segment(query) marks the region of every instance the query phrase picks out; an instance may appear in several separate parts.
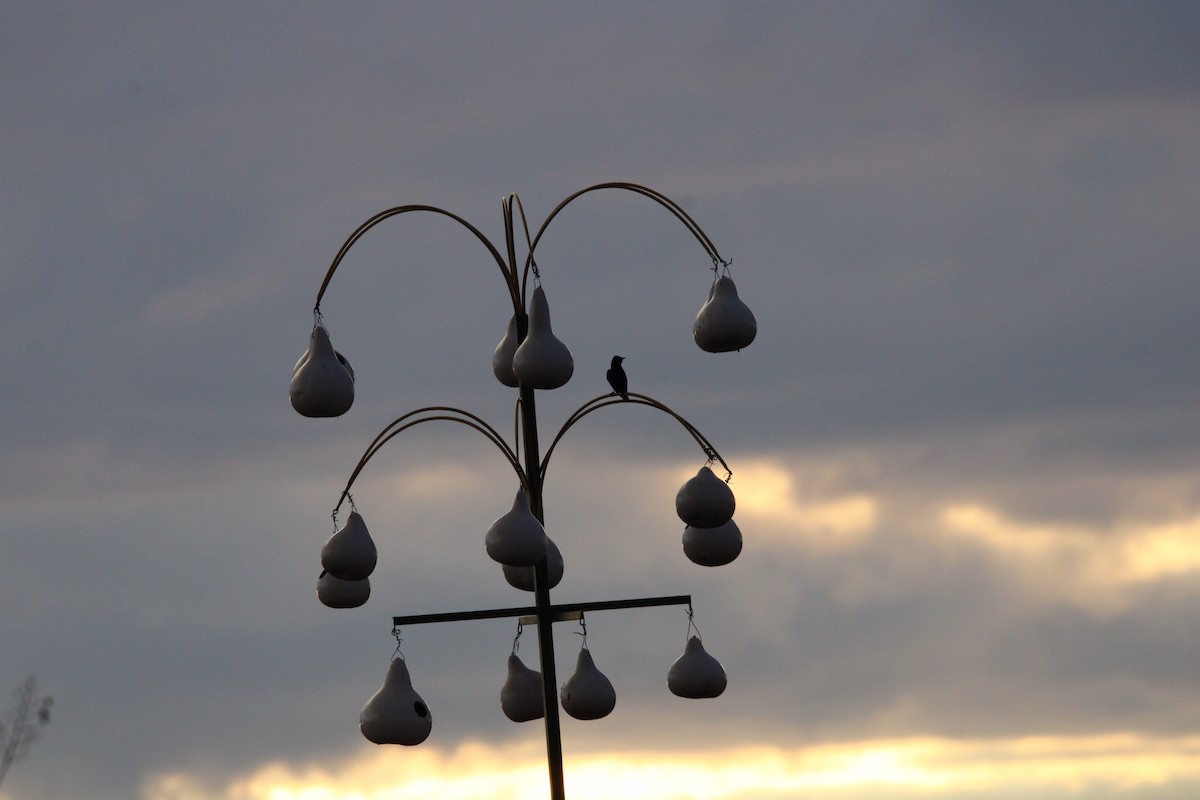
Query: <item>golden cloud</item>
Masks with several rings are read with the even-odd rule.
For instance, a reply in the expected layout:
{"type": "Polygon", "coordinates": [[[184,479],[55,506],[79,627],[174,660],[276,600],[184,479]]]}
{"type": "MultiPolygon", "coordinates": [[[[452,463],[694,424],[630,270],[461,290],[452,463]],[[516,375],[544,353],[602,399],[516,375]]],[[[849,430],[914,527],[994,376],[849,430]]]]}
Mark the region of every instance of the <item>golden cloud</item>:
{"type": "MultiPolygon", "coordinates": [[[[884,789],[903,792],[906,797],[946,798],[965,792],[1058,793],[1078,800],[1146,787],[1167,788],[1200,780],[1200,737],[1159,738],[1127,733],[1073,737],[1027,737],[993,740],[956,740],[927,737],[840,743],[790,749],[764,745],[691,752],[598,752],[567,759],[567,796],[574,800],[607,800],[615,796],[666,800],[751,800],[800,796],[813,800],[866,800],[884,789]]],[[[182,773],[155,776],[145,783],[144,800],[412,800],[435,797],[441,800],[542,800],[548,795],[545,762],[538,746],[528,743],[506,747],[467,743],[452,751],[435,748],[366,748],[349,758],[329,765],[270,763],[219,788],[207,788],[198,778],[182,773]]]]}
{"type": "Polygon", "coordinates": [[[940,518],[945,532],[978,543],[1009,561],[1032,588],[1064,598],[1095,611],[1116,611],[1130,603],[1130,590],[1147,583],[1200,570],[1200,515],[1163,524],[1116,523],[1107,530],[1076,525],[1027,524],[1007,519],[997,511],[973,503],[945,507],[940,518]]]}
{"type": "Polygon", "coordinates": [[[837,486],[840,482],[833,477],[814,470],[792,470],[779,463],[768,461],[753,461],[739,467],[733,484],[737,503],[736,520],[750,522],[755,532],[792,541],[799,541],[810,547],[834,548],[858,545],[875,529],[878,515],[878,501],[868,493],[847,491],[837,486]]]}

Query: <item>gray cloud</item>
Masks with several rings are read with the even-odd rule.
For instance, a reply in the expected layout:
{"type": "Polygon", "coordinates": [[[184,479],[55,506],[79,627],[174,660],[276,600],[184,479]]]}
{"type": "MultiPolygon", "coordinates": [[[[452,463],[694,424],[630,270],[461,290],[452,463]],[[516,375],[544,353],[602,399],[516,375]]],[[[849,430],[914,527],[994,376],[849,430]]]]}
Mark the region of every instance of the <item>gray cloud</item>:
{"type": "Polygon", "coordinates": [[[1185,2],[1162,2],[1148,8],[1117,0],[1102,3],[1068,2],[1049,7],[1028,1],[998,5],[982,3],[930,3],[926,13],[928,27],[962,49],[957,53],[1011,94],[1043,102],[1067,102],[1117,96],[1159,97],[1166,96],[1194,97],[1200,77],[1200,61],[1190,43],[1200,23],[1195,7],[1185,2]]]}

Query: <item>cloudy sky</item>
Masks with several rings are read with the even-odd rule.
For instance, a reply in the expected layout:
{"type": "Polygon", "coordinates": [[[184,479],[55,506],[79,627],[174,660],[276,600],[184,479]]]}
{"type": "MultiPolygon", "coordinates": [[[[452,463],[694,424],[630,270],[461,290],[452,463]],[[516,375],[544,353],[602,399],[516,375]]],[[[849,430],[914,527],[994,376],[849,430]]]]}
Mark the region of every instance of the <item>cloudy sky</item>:
{"type": "MultiPolygon", "coordinates": [[[[663,684],[689,630],[678,607],[589,614],[588,646],[619,694],[610,718],[563,724],[569,797],[752,800],[903,798],[1180,800],[1200,793],[1200,375],[1195,357],[1200,276],[1200,6],[1190,2],[484,3],[56,3],[12,1],[0,8],[0,285],[3,308],[0,463],[0,693],[32,674],[55,699],[53,721],[0,789],[3,800],[239,800],[547,797],[541,726],[508,722],[497,700],[516,625],[509,620],[405,628],[403,651],[435,726],[420,748],[374,747],[357,732],[358,711],[381,683],[392,653],[391,616],[525,604],[482,550],[484,531],[511,503],[516,481],[495,450],[464,427],[427,425],[395,438],[355,483],[355,501],[382,550],[369,604],[351,612],[324,608],[314,594],[331,512],[360,453],[386,422],[417,406],[457,405],[511,432],[514,394],[491,376],[490,357],[510,314],[499,272],[478,240],[442,216],[409,214],[376,227],[351,250],[321,303],[330,334],[357,369],[357,402],[344,418],[305,420],[286,401],[290,370],[308,342],[314,296],[338,247],[360,223],[385,208],[419,202],[456,212],[501,244],[501,198],[517,192],[534,229],[566,195],[601,181],[637,181],[676,199],[716,243],[759,323],[758,341],[739,354],[703,354],[689,336],[713,273],[703,249],[668,212],[637,194],[612,190],[580,197],[553,221],[537,250],[556,333],[574,352],[575,378],[537,401],[545,441],[577,406],[604,392],[608,357],[624,354],[632,388],[668,404],[704,432],[731,466],[745,551],[732,565],[706,570],[682,556],[673,493],[705,457],[667,416],[623,405],[590,416],[563,440],[547,477],[546,526],[567,560],[556,602],[690,593],[706,647],[726,666],[730,687],[718,700],[680,701],[663,684]]],[[[559,678],[570,674],[580,641],[569,622],[557,626],[559,678]]],[[[534,663],[537,644],[527,631],[520,654],[534,663]]]]}

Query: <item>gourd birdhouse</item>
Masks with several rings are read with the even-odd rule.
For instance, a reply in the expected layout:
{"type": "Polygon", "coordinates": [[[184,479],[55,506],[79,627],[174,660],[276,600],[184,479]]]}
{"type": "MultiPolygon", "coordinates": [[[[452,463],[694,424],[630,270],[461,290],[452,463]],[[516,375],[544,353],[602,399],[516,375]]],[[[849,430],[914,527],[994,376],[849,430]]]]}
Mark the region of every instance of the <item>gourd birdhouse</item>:
{"type": "Polygon", "coordinates": [[[560,693],[561,704],[566,713],[578,720],[594,720],[608,715],[614,709],[616,701],[615,691],[609,679],[597,669],[589,650],[584,646],[579,654],[575,671],[562,687],[560,693]]]}
{"type": "Polygon", "coordinates": [[[727,683],[727,679],[724,669],[717,660],[706,652],[698,636],[691,636],[686,644],[684,653],[671,666],[668,673],[668,687],[673,694],[680,697],[695,699],[716,697],[723,693],[727,683]]]}
{"type": "MultiPolygon", "coordinates": [[[[535,592],[535,566],[522,567],[503,565],[503,573],[507,582],[512,586],[523,591],[535,592]]],[[[565,566],[563,557],[560,550],[551,538],[546,536],[546,556],[550,588],[556,587],[563,578],[565,566]]]]}
{"type": "Polygon", "coordinates": [[[515,652],[508,657],[507,677],[501,691],[501,706],[505,715],[514,722],[524,722],[538,719],[544,717],[544,706],[541,673],[525,666],[515,652]]]}
{"type": "Polygon", "coordinates": [[[330,608],[340,609],[360,607],[366,603],[370,595],[370,583],[368,579],[349,581],[340,579],[334,576],[327,571],[323,571],[318,580],[317,591],[320,602],[330,608]]]}
{"type": "Polygon", "coordinates": [[[377,549],[361,516],[356,512],[352,512],[343,527],[334,533],[327,541],[321,550],[321,562],[324,569],[337,578],[346,581],[359,581],[368,578],[377,564],[377,549]]]}
{"type": "Polygon", "coordinates": [[[757,330],[756,319],[748,307],[740,300],[733,279],[723,275],[711,288],[709,298],[698,313],[693,326],[693,338],[703,350],[715,353],[739,350],[747,346],[754,340],[757,330]]]}
{"type": "Polygon", "coordinates": [[[536,389],[554,389],[566,385],[573,373],[573,359],[569,350],[553,333],[548,305],[543,289],[539,285],[533,292],[529,314],[529,328],[525,338],[515,351],[512,363],[512,371],[521,384],[536,389]]]}
{"type": "Polygon", "coordinates": [[[726,482],[718,478],[707,465],[699,470],[695,476],[684,483],[677,493],[675,500],[677,515],[688,525],[701,528],[715,528],[727,522],[733,517],[736,505],[734,495],[726,482]]]}
{"type": "Polygon", "coordinates": [[[407,666],[402,656],[392,660],[382,688],[368,700],[360,715],[360,729],[365,738],[376,744],[396,744],[409,746],[421,744],[431,733],[431,717],[428,707],[413,688],[407,666]]]}
{"type": "Polygon", "coordinates": [[[698,528],[691,526],[686,526],[682,536],[682,543],[685,554],[692,562],[702,566],[711,567],[722,566],[735,560],[742,550],[743,542],[741,531],[732,519],[717,528],[698,528]]]}
{"type": "Polygon", "coordinates": [[[289,389],[289,399],[294,409],[302,415],[309,417],[333,417],[342,415],[351,408],[354,398],[354,372],[346,358],[334,350],[327,331],[322,325],[316,324],[311,332],[309,347],[294,367],[289,389]]]}
{"type": "Polygon", "coordinates": [[[493,372],[498,381],[506,386],[517,388],[519,382],[513,371],[513,360],[518,344],[517,318],[513,316],[509,321],[505,335],[495,350],[492,359],[492,366],[493,372]]]}
{"type": "Polygon", "coordinates": [[[485,548],[492,559],[506,566],[521,567],[533,567],[547,555],[547,539],[543,526],[530,511],[527,492],[522,488],[518,490],[511,510],[496,520],[489,529],[485,537],[485,548]]]}

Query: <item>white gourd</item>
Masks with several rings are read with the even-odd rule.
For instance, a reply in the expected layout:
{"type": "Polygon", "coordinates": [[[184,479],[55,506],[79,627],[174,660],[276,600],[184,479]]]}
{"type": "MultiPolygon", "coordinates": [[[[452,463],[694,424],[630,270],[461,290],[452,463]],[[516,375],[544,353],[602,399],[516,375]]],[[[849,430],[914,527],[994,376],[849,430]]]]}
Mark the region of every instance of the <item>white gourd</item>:
{"type": "Polygon", "coordinates": [[[505,715],[514,722],[525,722],[542,718],[544,714],[541,673],[525,666],[517,654],[513,653],[508,658],[507,677],[501,691],[501,706],[505,715]]]}
{"type": "Polygon", "coordinates": [[[289,398],[294,409],[302,415],[309,417],[332,417],[339,416],[349,410],[354,400],[354,373],[347,360],[333,348],[328,333],[324,327],[318,324],[312,329],[309,346],[294,368],[289,388],[289,398]]]}
{"type": "Polygon", "coordinates": [[[382,688],[368,700],[360,715],[360,730],[365,738],[376,744],[396,744],[409,746],[421,744],[431,733],[431,716],[428,708],[413,687],[406,663],[400,656],[392,660],[382,688]]]}
{"type": "Polygon", "coordinates": [[[318,578],[317,592],[319,600],[327,607],[339,609],[360,607],[366,603],[370,595],[370,583],[367,579],[352,581],[341,580],[326,571],[318,578]]]}
{"type": "Polygon", "coordinates": [[[693,635],[686,644],[684,653],[670,667],[668,675],[668,686],[671,692],[677,696],[691,699],[712,698],[719,696],[726,689],[727,679],[724,669],[719,662],[705,651],[700,639],[693,635]]]}
{"type": "Polygon", "coordinates": [[[533,293],[529,315],[529,328],[526,336],[515,352],[512,364],[513,373],[520,383],[534,389],[556,389],[567,383],[573,374],[573,359],[569,350],[553,333],[548,305],[543,289],[538,285],[533,293]]]}
{"type": "Polygon", "coordinates": [[[695,476],[684,483],[677,493],[675,501],[677,514],[686,524],[694,527],[709,528],[717,527],[729,521],[733,516],[736,504],[734,496],[727,483],[718,478],[708,466],[703,466],[695,476]]]}
{"type": "Polygon", "coordinates": [[[748,307],[740,300],[733,280],[726,276],[720,278],[710,289],[709,298],[698,313],[693,325],[693,338],[703,350],[715,353],[739,350],[747,346],[754,340],[757,330],[756,319],[748,307]]]}
{"type": "Polygon", "coordinates": [[[547,538],[543,527],[530,510],[527,495],[524,489],[518,489],[512,509],[494,522],[485,536],[485,548],[492,559],[507,566],[522,567],[534,566],[547,555],[547,538]]]}
{"type": "MultiPolygon", "coordinates": [[[[503,573],[507,582],[512,586],[523,591],[535,592],[535,566],[521,567],[503,565],[503,573]]],[[[551,538],[547,536],[546,541],[546,554],[550,588],[556,587],[563,578],[565,566],[563,557],[558,547],[551,538]]]]}
{"type": "Polygon", "coordinates": [[[510,320],[504,337],[495,349],[492,360],[493,373],[500,383],[506,386],[515,387],[519,386],[519,382],[513,371],[513,360],[518,344],[517,320],[515,316],[510,320]]]}
{"type": "Polygon", "coordinates": [[[743,540],[740,530],[734,521],[731,520],[716,528],[697,528],[690,526],[685,527],[682,537],[683,548],[686,556],[693,562],[701,566],[712,567],[725,565],[736,559],[742,550],[743,540]]]}
{"type": "Polygon", "coordinates": [[[361,516],[356,512],[352,512],[347,519],[345,525],[331,536],[322,548],[321,557],[322,566],[332,575],[344,581],[357,581],[365,579],[373,572],[377,562],[377,549],[361,516]]]}
{"type": "Polygon", "coordinates": [[[562,708],[572,717],[582,720],[594,720],[608,715],[614,709],[616,701],[615,691],[609,679],[596,668],[589,650],[585,646],[579,653],[575,672],[564,684],[559,692],[562,708]]]}

